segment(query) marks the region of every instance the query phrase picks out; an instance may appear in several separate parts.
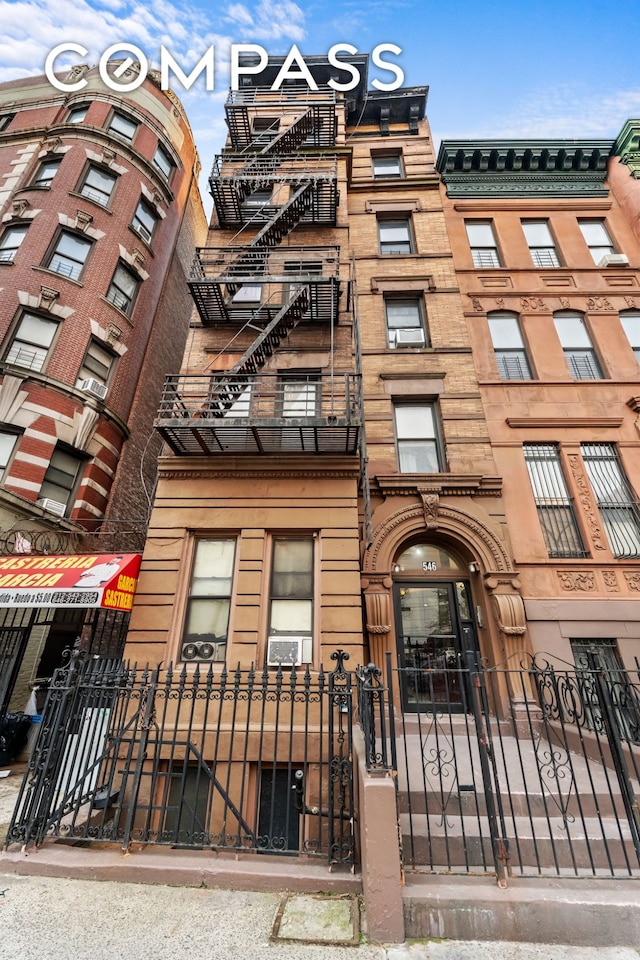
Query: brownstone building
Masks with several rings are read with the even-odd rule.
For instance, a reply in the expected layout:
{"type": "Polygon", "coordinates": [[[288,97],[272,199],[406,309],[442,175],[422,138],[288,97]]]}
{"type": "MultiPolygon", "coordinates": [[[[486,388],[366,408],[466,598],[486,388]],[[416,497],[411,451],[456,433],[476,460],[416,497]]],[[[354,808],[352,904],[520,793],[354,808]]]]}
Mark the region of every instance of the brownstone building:
{"type": "MultiPolygon", "coordinates": [[[[182,356],[192,307],[186,286],[186,273],[206,222],[196,181],[199,163],[190,127],[179,101],[148,77],[136,91],[121,97],[102,83],[97,68],[79,67],[64,81],[84,82],[84,88],[68,95],[54,89],[43,75],[0,85],[0,344],[0,467],[0,535],[4,553],[130,553],[141,549],[155,478],[155,459],[160,444],[151,428],[164,375],[182,356]],[[83,540],[85,530],[98,536],[83,540]]],[[[4,610],[6,631],[0,644],[0,709],[5,708],[14,685],[13,709],[22,709],[34,678],[50,675],[63,647],[74,643],[85,611],[25,608],[4,610]]]]}
{"type": "Polygon", "coordinates": [[[608,666],[632,668],[640,650],[640,565],[638,390],[640,330],[640,251],[638,225],[640,202],[633,152],[637,145],[637,120],[627,123],[615,148],[611,141],[446,141],[441,146],[437,166],[443,180],[444,208],[493,454],[501,477],[513,554],[522,589],[531,649],[572,665],[594,643],[608,666]]]}

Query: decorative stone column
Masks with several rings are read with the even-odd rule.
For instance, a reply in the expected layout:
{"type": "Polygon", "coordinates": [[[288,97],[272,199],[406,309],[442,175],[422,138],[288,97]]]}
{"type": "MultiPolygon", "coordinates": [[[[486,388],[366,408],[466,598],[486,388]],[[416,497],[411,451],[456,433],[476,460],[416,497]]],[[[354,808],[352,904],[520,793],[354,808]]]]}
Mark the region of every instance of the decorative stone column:
{"type": "Polygon", "coordinates": [[[369,643],[369,660],[384,671],[385,654],[388,649],[388,635],[391,631],[392,615],[392,605],[391,590],[393,581],[391,577],[386,575],[363,578],[362,587],[364,592],[366,627],[369,643]]]}

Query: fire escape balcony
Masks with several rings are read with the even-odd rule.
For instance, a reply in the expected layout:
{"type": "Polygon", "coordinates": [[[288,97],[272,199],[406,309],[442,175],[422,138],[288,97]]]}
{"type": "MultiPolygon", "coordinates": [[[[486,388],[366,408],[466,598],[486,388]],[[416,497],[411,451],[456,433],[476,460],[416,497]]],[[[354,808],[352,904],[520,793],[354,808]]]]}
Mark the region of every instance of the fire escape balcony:
{"type": "Polygon", "coordinates": [[[269,454],[358,455],[360,429],[362,424],[359,379],[354,373],[312,374],[305,373],[284,375],[265,374],[245,375],[218,372],[210,375],[171,375],[166,378],[155,427],[175,454],[185,456],[207,456],[245,454],[269,454]]]}
{"type": "Polygon", "coordinates": [[[231,147],[235,151],[245,151],[253,146],[262,147],[268,141],[270,150],[289,152],[299,146],[315,148],[335,145],[337,133],[336,92],[327,87],[312,92],[305,84],[292,84],[274,92],[268,87],[252,86],[230,91],[225,107],[231,147]],[[272,119],[294,115],[300,133],[300,120],[305,125],[304,136],[294,135],[287,129],[279,130],[273,138],[268,134],[265,138],[263,123],[272,119]]]}
{"type": "Polygon", "coordinates": [[[272,201],[288,189],[293,192],[305,184],[310,184],[310,199],[300,218],[301,222],[308,221],[325,225],[335,225],[339,197],[337,185],[337,161],[335,155],[312,154],[274,155],[270,156],[256,155],[249,160],[246,155],[225,154],[215,157],[209,183],[220,227],[227,229],[238,229],[245,225],[266,223],[278,213],[279,205],[272,201]]]}
{"type": "Polygon", "coordinates": [[[309,287],[308,307],[302,319],[337,324],[339,300],[343,290],[349,291],[349,282],[340,276],[339,247],[327,245],[261,247],[237,246],[197,248],[188,283],[203,325],[228,324],[242,326],[249,322],[261,326],[271,321],[297,288],[304,285],[309,287]]]}

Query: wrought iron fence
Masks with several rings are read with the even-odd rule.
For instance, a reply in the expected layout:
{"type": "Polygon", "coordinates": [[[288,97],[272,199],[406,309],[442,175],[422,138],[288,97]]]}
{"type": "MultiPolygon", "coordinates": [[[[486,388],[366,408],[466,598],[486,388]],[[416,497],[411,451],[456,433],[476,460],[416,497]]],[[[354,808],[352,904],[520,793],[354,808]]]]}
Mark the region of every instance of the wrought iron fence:
{"type": "Polygon", "coordinates": [[[134,841],[149,844],[297,855],[304,853],[325,857],[331,865],[354,863],[352,743],[352,678],[343,665],[349,654],[334,652],[335,667],[331,673],[298,672],[294,669],[215,671],[212,664],[206,672],[157,668],[139,669],[116,661],[75,656],[52,680],[39,734],[8,833],[7,843],[40,844],[48,837],[119,843],[125,848],[134,841]]]}
{"type": "Polygon", "coordinates": [[[422,670],[392,667],[388,658],[384,685],[374,665],[358,673],[358,693],[368,768],[391,771],[396,779],[402,853],[406,867],[417,871],[495,874],[502,885],[509,876],[640,876],[640,673],[633,679],[623,670],[606,668],[594,653],[589,662],[573,668],[536,659],[525,665],[487,669],[472,661],[463,666],[422,670]],[[461,713],[458,705],[432,701],[428,692],[434,686],[467,690],[467,707],[461,713]],[[411,704],[411,710],[398,710],[402,692],[411,704]]]}

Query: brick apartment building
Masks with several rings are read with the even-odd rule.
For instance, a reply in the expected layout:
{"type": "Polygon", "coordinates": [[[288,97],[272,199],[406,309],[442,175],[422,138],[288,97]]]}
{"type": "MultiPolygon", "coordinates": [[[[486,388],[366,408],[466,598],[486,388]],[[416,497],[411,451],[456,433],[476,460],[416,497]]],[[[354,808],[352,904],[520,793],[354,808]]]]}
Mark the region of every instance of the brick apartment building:
{"type": "MultiPolygon", "coordinates": [[[[151,78],[124,97],[102,84],[97,68],[82,67],[62,80],[84,83],[84,88],[68,95],[53,88],[44,75],[0,84],[0,374],[0,469],[0,538],[3,553],[131,553],[141,550],[155,478],[155,460],[160,446],[151,428],[164,375],[182,356],[191,310],[185,276],[206,223],[197,184],[199,161],[189,124],[180,102],[151,78]]],[[[12,709],[23,709],[32,681],[50,675],[63,649],[79,636],[85,610],[5,609],[0,645],[0,709],[6,709],[14,689],[12,709]]]]}

